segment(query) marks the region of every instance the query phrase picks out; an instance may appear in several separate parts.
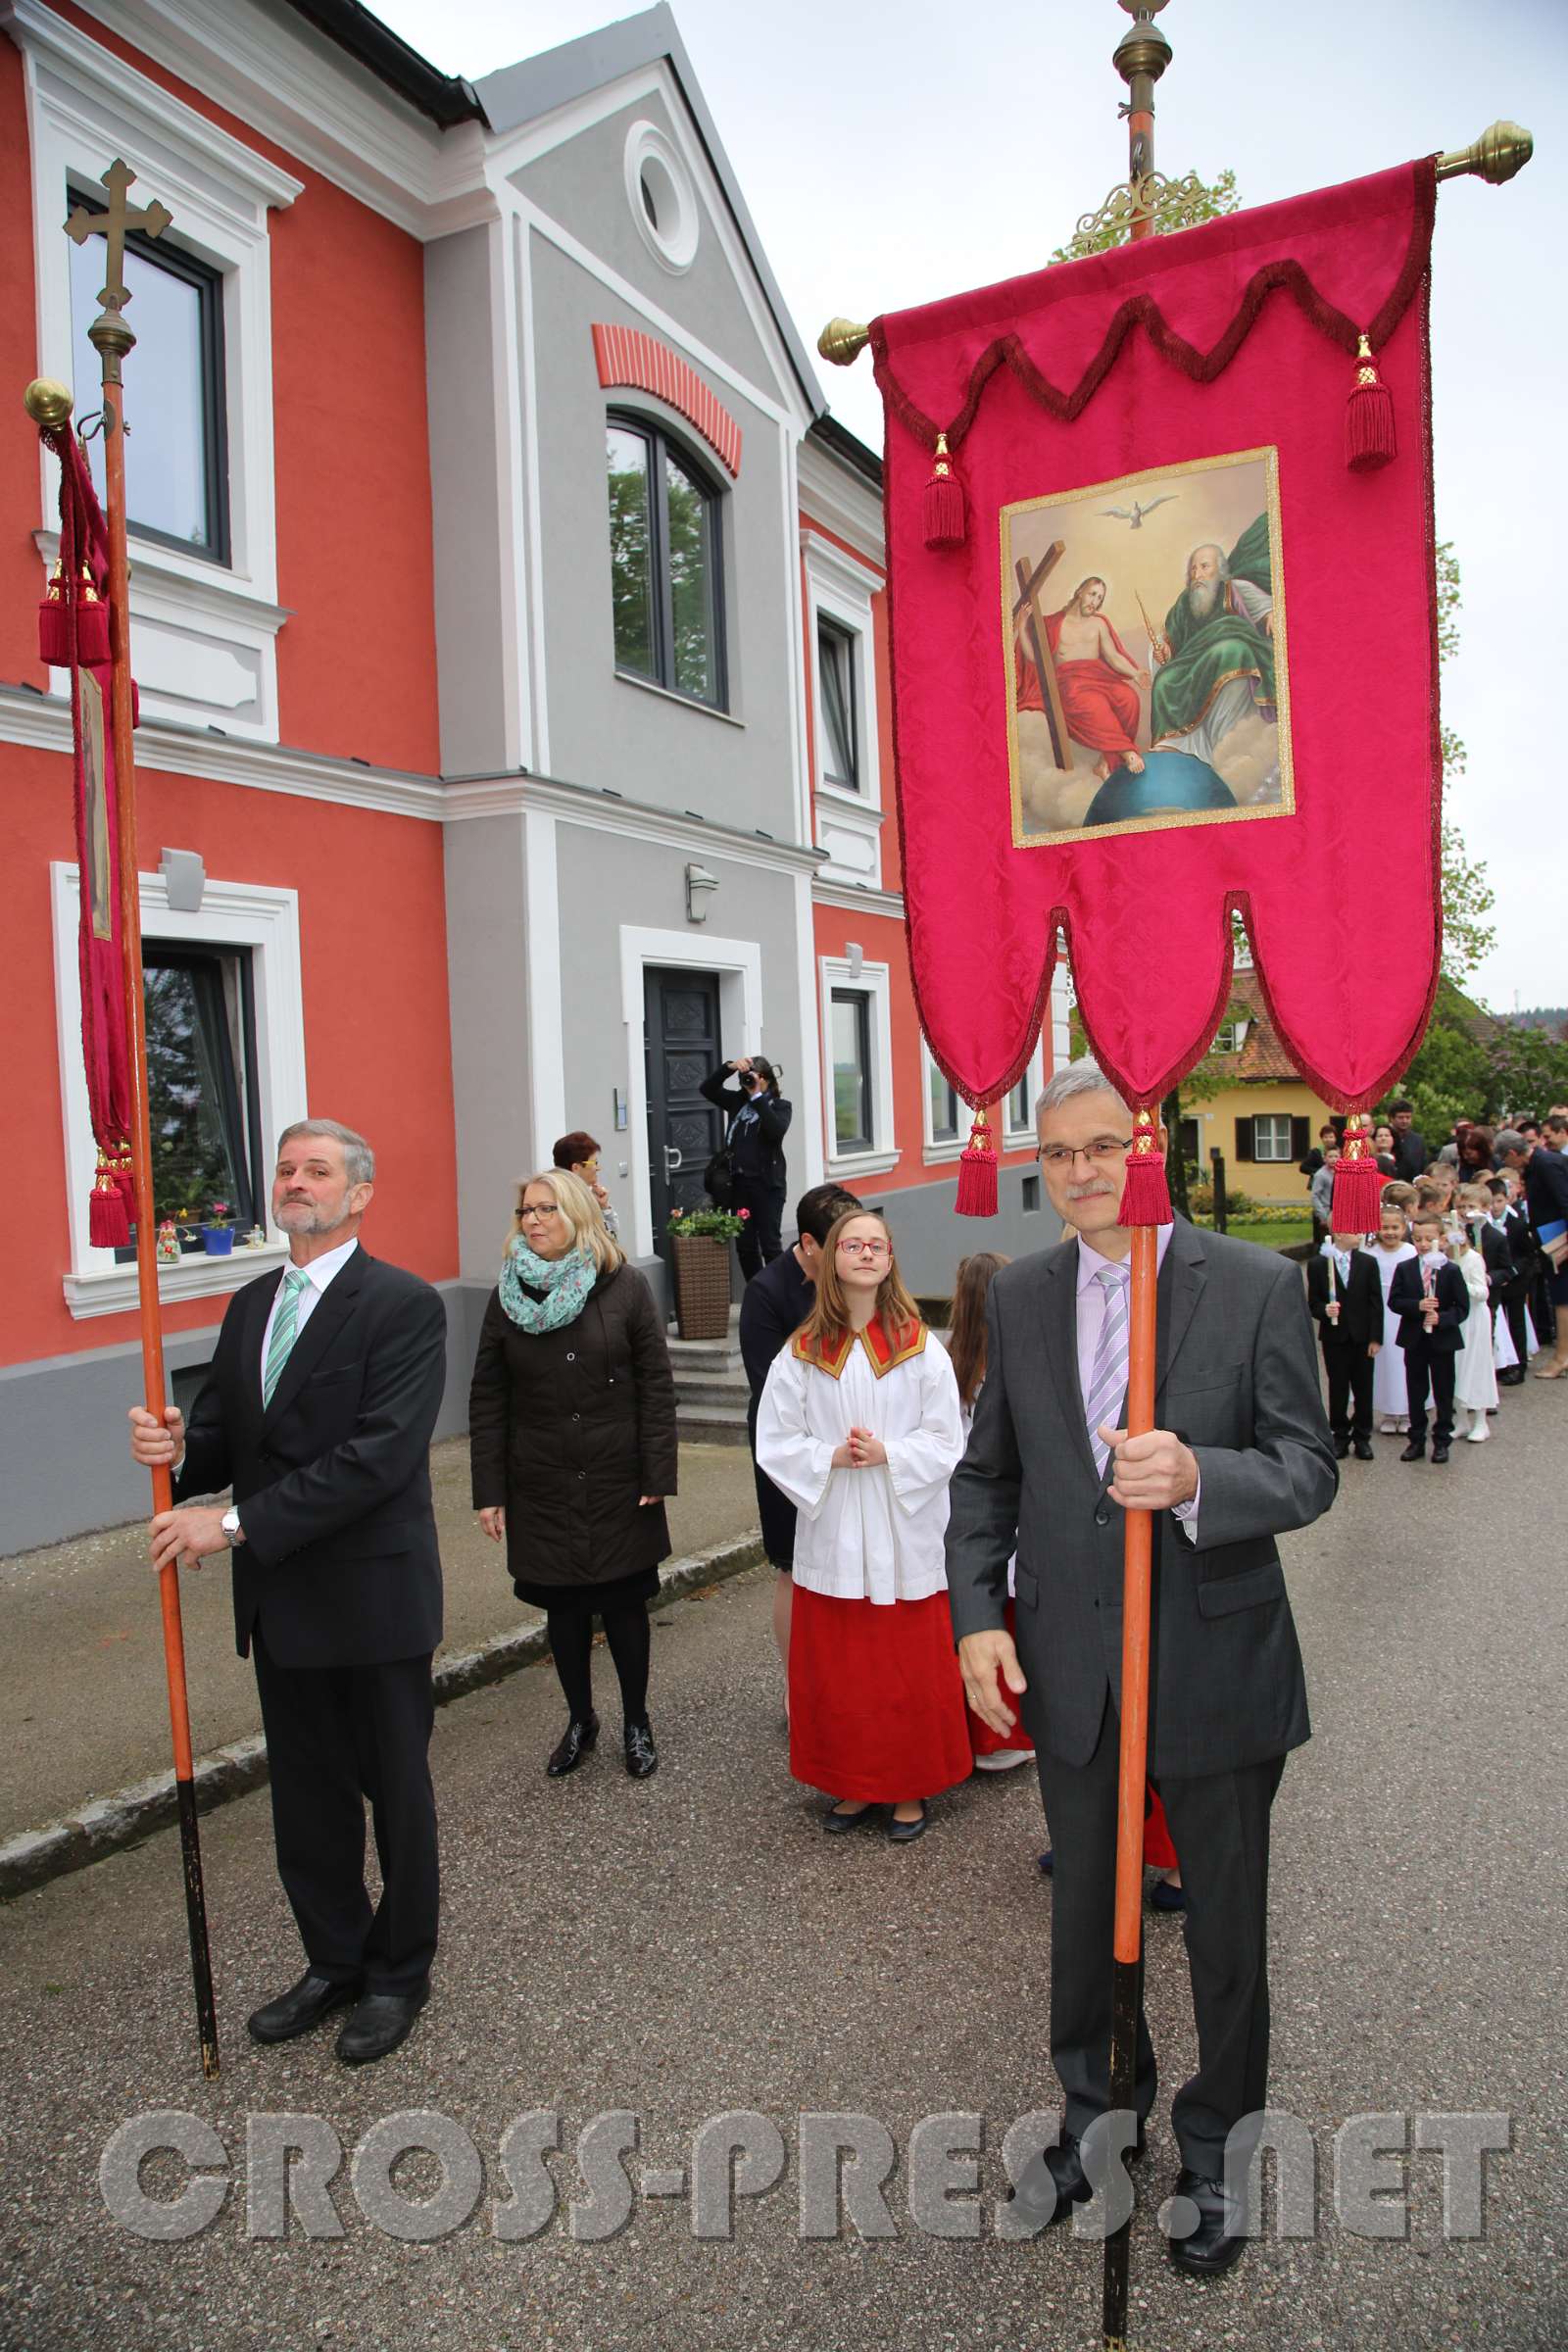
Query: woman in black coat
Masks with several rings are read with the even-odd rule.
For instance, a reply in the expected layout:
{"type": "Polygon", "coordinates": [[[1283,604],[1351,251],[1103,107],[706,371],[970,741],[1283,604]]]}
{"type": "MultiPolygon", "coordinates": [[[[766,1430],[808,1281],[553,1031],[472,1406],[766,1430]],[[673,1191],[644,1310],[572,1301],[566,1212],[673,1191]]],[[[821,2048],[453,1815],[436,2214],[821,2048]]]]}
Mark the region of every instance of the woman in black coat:
{"type": "Polygon", "coordinates": [[[659,1565],[670,1548],[663,1498],[676,1491],[677,1445],[674,1389],[663,1330],[650,1290],[606,1229],[590,1191],[573,1175],[554,1169],[521,1185],[500,1284],[486,1308],[469,1394],[472,1500],[486,1534],[508,1546],[508,1563],[518,1597],[546,1611],[551,1649],[569,1708],[568,1728],[547,1762],[551,1778],[571,1773],[598,1740],[590,1667],[594,1617],[601,1617],[620,1685],[627,1771],[645,1779],[658,1763],[646,1706],[651,1641],[646,1604],[659,1591],[659,1565]]]}
{"type": "Polygon", "coordinates": [[[722,1065],[701,1083],[700,1092],[726,1114],[725,1146],[730,1155],[733,1189],[731,1206],[747,1211],[747,1221],[737,1239],[737,1255],[746,1281],[782,1254],[781,1224],[788,1185],[782,1141],[792,1118],[792,1104],[780,1097],[777,1069],[761,1056],[740,1056],[722,1065]],[[736,1084],[725,1084],[733,1073],[736,1084]]]}

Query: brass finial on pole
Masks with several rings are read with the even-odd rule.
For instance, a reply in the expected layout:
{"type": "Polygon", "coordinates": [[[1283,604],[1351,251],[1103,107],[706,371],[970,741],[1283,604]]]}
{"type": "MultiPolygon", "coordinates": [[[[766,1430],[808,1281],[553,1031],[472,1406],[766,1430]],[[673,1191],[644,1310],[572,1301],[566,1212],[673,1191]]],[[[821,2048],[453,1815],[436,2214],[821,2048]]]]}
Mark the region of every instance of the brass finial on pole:
{"type": "Polygon", "coordinates": [[[1533,157],[1534,145],[1532,134],[1521,125],[1503,119],[1491,124],[1474,142],[1462,149],[1438,154],[1435,173],[1439,180],[1464,175],[1475,175],[1492,184],[1502,184],[1516,175],[1533,157]]]}
{"type": "Polygon", "coordinates": [[[1128,185],[1134,203],[1129,233],[1134,240],[1151,234],[1153,224],[1152,205],[1146,200],[1146,183],[1154,169],[1154,86],[1171,60],[1171,45],[1153,20],[1168,0],[1117,0],[1133,22],[1119,41],[1111,62],[1128,86],[1128,99],[1123,109],[1128,121],[1129,140],[1128,185]]]}
{"type": "Polygon", "coordinates": [[[30,419],[41,428],[58,429],[68,421],[74,411],[74,395],[69,387],[54,379],[36,378],[28,385],[24,395],[24,406],[30,419]]]}

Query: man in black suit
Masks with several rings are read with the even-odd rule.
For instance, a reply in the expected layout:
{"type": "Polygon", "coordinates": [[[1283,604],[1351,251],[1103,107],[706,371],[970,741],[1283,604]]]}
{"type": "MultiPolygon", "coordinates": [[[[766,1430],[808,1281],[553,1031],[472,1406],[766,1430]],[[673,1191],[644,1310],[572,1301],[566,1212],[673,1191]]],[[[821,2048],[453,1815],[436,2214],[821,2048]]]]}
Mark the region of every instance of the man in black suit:
{"type": "Polygon", "coordinates": [[[795,1208],[798,1231],[796,1244],[769,1262],[746,1284],[739,1317],[739,1345],[749,1385],[748,1431],[765,1557],[779,1573],[774,1589],[772,1629],[787,1677],[793,1588],[791,1583],[797,1507],[756,1464],[757,1418],[761,1394],[773,1362],[811,1310],[823,1243],[836,1217],[862,1206],[857,1198],[836,1184],[826,1183],[803,1194],[795,1208]]]}
{"type": "Polygon", "coordinates": [[[1361,1248],[1362,1236],[1333,1233],[1323,1250],[1307,1266],[1308,1309],[1317,1324],[1327,1374],[1330,1424],[1337,1458],[1344,1459],[1353,1450],[1357,1459],[1370,1460],[1375,1360],[1384,1337],[1384,1303],[1378,1267],[1361,1248]]]}
{"type": "Polygon", "coordinates": [[[1526,1376],[1529,1352],[1526,1315],[1540,1250],[1522,1201],[1522,1188],[1512,1176],[1494,1176],[1487,1187],[1491,1198],[1490,1225],[1500,1241],[1507,1259],[1506,1268],[1499,1267],[1498,1304],[1508,1326],[1516,1362],[1496,1374],[1499,1386],[1521,1386],[1526,1376]],[[1517,1203],[1512,1197],[1516,1187],[1521,1195],[1517,1203]]]}
{"type": "Polygon", "coordinates": [[[356,1238],[372,1195],[373,1152],[362,1137],[330,1120],[307,1120],[281,1136],[271,1197],[272,1222],[289,1237],[291,1265],[248,1284],[228,1303],[211,1369],[186,1426],[179,1411],[130,1410],[134,1458],[173,1469],[177,1507],[152,1521],[154,1564],[190,1562],[230,1548],[237,1648],[253,1657],[268,1746],[277,1865],[307,1952],[305,1976],[248,2019],[251,2035],[266,2044],[294,2038],[338,2007],[355,2004],[335,2045],[346,2064],[378,2059],[400,2044],[425,2001],[438,1931],[437,1823],[427,1754],[433,1717],[431,1655],[442,1634],[442,1586],[427,1455],[445,1381],[445,1315],[438,1294],[419,1278],[368,1256],[356,1238]],[[373,1911],[364,1883],[365,1798],[370,1802],[383,1892],[373,1911]],[[231,1507],[186,1502],[232,1487],[231,1507]]]}
{"type": "MultiPolygon", "coordinates": [[[[1310,1736],[1303,1674],[1275,1536],[1312,1521],[1331,1504],[1338,1482],[1299,1271],[1278,1254],[1179,1223],[1160,1229],[1155,1431],[1129,1440],[1123,1422],[1131,1233],[1117,1224],[1132,1116],[1092,1063],[1060,1070],[1039,1100],[1040,1156],[1053,1204],[1080,1238],[1003,1267],[988,1298],[987,1371],[966,1454],[953,1480],[947,1557],[950,1599],[968,1703],[1001,1735],[1013,1725],[997,1687],[1001,1670],[1034,1739],[1054,1852],[1051,2051],[1065,2093],[1064,2136],[1015,2191],[1027,2214],[1051,2223],[1092,2193],[1078,2143],[1107,2107],[1122,1635],[1123,1509],[1148,1508],[1154,1515],[1155,1599],[1152,1628],[1150,1778],[1162,1797],[1188,1895],[1186,1936],[1199,2042],[1199,2071],[1173,2102],[1182,2193],[1198,2211],[1198,2228],[1171,2246],[1177,2265],[1198,2277],[1224,2271],[1245,2248],[1245,2176],[1267,2100],[1266,1886],[1270,1809],[1288,1752],[1310,1736]],[[1016,1645],[1005,1630],[1008,1557],[1016,1547],[1016,1645]]],[[[1140,2017],[1135,2091],[1140,2137],[1155,2094],[1155,2053],[1140,2017]]]]}
{"type": "Polygon", "coordinates": [[[1427,1148],[1423,1138],[1413,1125],[1413,1106],[1408,1100],[1398,1099],[1391,1105],[1389,1120],[1395,1139],[1396,1178],[1400,1181],[1413,1183],[1426,1172],[1428,1162],[1427,1148]]]}
{"type": "Polygon", "coordinates": [[[1399,1342],[1404,1358],[1410,1438],[1399,1458],[1407,1462],[1425,1459],[1429,1392],[1434,1403],[1432,1462],[1447,1463],[1452,1437],[1456,1359],[1463,1343],[1462,1327],[1469,1313],[1469,1293],[1461,1272],[1443,1252],[1444,1218],[1436,1213],[1419,1213],[1412,1219],[1411,1236],[1417,1254],[1395,1268],[1389,1296],[1389,1311],[1399,1318],[1399,1342]]]}

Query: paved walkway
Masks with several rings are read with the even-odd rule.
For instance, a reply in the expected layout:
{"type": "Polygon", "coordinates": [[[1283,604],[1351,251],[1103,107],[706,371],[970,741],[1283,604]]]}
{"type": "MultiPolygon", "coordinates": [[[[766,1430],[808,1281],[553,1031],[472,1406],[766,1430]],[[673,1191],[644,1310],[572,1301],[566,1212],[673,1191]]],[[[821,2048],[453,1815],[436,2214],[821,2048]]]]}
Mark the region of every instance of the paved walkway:
{"type": "MultiPolygon", "coordinates": [[[[599,1668],[609,1735],[589,1767],[563,1785],[542,1777],[562,1710],[549,1667],[534,1668],[441,1711],[435,1752],[446,1846],[445,1941],[433,2002],[409,2044],[383,2066],[349,2075],[322,2034],[270,2053],[248,2044],[243,2015],[292,1977],[298,1960],[272,1869],[266,1795],[229,1804],[203,1824],[223,2039],[223,2078],[204,2086],[194,2057],[176,1841],[165,1834],[0,1911],[7,1994],[0,2345],[28,2352],[1089,2352],[1100,2343],[1100,2249],[1060,2230],[1019,2247],[995,2234],[1006,2128],[1054,2096],[1044,2045],[1050,1891],[1034,1868],[1043,1825],[1027,1776],[972,1781],[942,1803],[925,1841],[825,1840],[788,1773],[763,1570],[657,1611],[652,1700],[662,1769],[643,1786],[621,1772],[610,1678],[599,1668]],[[692,2165],[697,2127],[726,2110],[752,2110],[780,2128],[789,2164],[772,2193],[739,2199],[733,2242],[697,2240],[689,2195],[642,2196],[618,2235],[574,2238],[564,2209],[587,2196],[574,2156],[582,2131],[614,2110],[642,2119],[630,2178],[692,2165]],[[109,2218],[97,2185],[100,2155],[115,2129],[151,2108],[188,2110],[216,2130],[235,2185],[204,2235],[148,2243],[109,2218]],[[347,2159],[373,2122],[413,2108],[439,2111],[469,2137],[485,2165],[485,2193],[467,2226],[434,2244],[408,2243],[365,2219],[347,2159]],[[802,2239],[798,2116],[813,2109],[877,2118],[899,2151],[887,2192],[892,2236],[802,2239]],[[247,2236],[246,2118],[318,2117],[346,2154],[329,2192],[343,2235],[247,2236]],[[952,2109],[985,2117],[978,2239],[931,2235],[909,2217],[910,2134],[918,2119],[952,2109]],[[536,2236],[509,2243],[489,2217],[510,2199],[497,2150],[513,2119],[543,2109],[563,2117],[558,2208],[536,2236]]],[[[1167,2098],[1193,2055],[1179,1921],[1149,1921],[1148,1993],[1165,2075],[1134,2235],[1134,2346],[1560,2352],[1568,2339],[1563,2110],[1565,1678],[1568,1667],[1560,1517],[1568,1389],[1535,1384],[1505,1395],[1494,1444],[1458,1447],[1448,1470],[1350,1462],[1336,1512],[1287,1547],[1317,1733],[1287,1772],[1275,1821],[1273,2097],[1309,2126],[1319,2158],[1316,2234],[1258,2243],[1228,2281],[1204,2288],[1170,2272],[1150,2213],[1174,2174],[1167,2098]],[[1360,2237],[1335,2216],[1334,2134],[1366,2112],[1509,2114],[1512,2152],[1491,2159],[1483,2237],[1445,2240],[1438,2156],[1411,2155],[1408,2237],[1360,2237]]],[[[173,2196],[189,2176],[172,2156],[151,2159],[147,2191],[173,2196]]],[[[435,2166],[416,2155],[397,2176],[408,2197],[436,2187],[435,2166]]],[[[585,2160],[597,2173],[613,2129],[600,2124],[585,2160]]],[[[267,2164],[248,2171],[263,2220],[267,2164]]]]}
{"type": "MultiPolygon", "coordinates": [[[[171,1769],[171,1755],[161,1619],[143,1524],[137,1524],[33,1551],[0,1565],[5,1641],[0,1646],[0,1720],[8,1729],[0,1769],[0,1841],[72,1812],[86,1800],[171,1769]]],[[[433,1448],[432,1471],[446,1589],[446,1640],[438,1656],[471,1650],[499,1633],[543,1619],[515,1599],[502,1552],[480,1533],[469,1500],[467,1439],[455,1439],[433,1448]]],[[[207,1568],[182,1574],[181,1594],[194,1745],[199,1756],[260,1732],[252,1667],[236,1655],[226,1555],[207,1568]]],[[[682,1444],[679,1494],[668,1505],[675,1554],[695,1553],[757,1525],[751,1458],[743,1447],[682,1444]]]]}

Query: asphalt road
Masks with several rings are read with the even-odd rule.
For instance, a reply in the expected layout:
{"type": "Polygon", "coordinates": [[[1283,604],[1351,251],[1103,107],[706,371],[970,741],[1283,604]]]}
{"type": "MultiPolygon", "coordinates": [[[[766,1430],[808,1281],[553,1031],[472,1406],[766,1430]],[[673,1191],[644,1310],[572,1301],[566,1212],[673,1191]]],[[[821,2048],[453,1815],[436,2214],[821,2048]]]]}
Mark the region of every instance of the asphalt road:
{"type": "MultiPolygon", "coordinates": [[[[223,2078],[204,2086],[194,2056],[176,1841],[169,1835],[15,1901],[0,1918],[7,1993],[0,2345],[48,2352],[239,2352],[696,2348],[992,2352],[1100,2345],[1100,2249],[1061,2230],[1016,2245],[995,2230],[1006,2129],[1054,2095],[1044,2044],[1051,1892],[1034,1868],[1043,1826],[1029,1775],[972,1781],[943,1802],[923,1843],[821,1837],[814,1800],[789,1781],[763,1570],[660,1611],[651,1701],[663,1766],[638,1787],[620,1769],[612,1678],[599,1666],[609,1737],[576,1779],[548,1785],[541,1770],[563,1713],[548,1666],[444,1709],[435,1735],[446,1858],[445,1942],[432,2004],[401,2053],[356,2075],[335,2064],[328,2033],[269,2053],[249,2045],[243,2016],[296,1974],[298,1953],[272,1873],[266,1794],[222,1808],[203,1828],[223,2032],[223,2078]],[[777,2186],[737,2200],[732,2241],[697,2239],[692,2195],[642,2196],[617,2235],[572,2234],[579,2132],[614,2110],[641,2118],[629,2174],[691,2166],[698,2126],[734,2109],[773,2121],[788,2152],[777,2186]],[[203,2119],[233,2186],[206,2230],[178,2243],[148,2242],[109,2215],[99,2189],[99,2159],[117,2127],[165,2107],[203,2119]],[[486,2184],[467,2225],[425,2245],[379,2227],[371,2141],[351,2180],[352,2151],[374,2123],[413,2109],[437,2111],[478,2149],[486,2184]],[[885,2126],[898,2156],[886,2189],[893,2235],[803,2238],[802,2113],[855,2113],[885,2126]],[[947,2110],[985,2118],[977,2238],[935,2235],[909,2213],[913,2127],[947,2110]],[[308,2228],[262,2237],[268,2117],[290,2112],[345,2154],[308,2228]],[[511,2243],[489,2218],[511,2200],[498,2150],[514,2118],[559,2113],[558,2205],[538,2235],[511,2243]]],[[[1533,1383],[1505,1395],[1494,1444],[1458,1446],[1447,1471],[1400,1466],[1392,1441],[1348,1473],[1336,1512],[1287,1547],[1317,1735],[1288,1768],[1275,1819],[1273,2099],[1308,2126],[1318,2169],[1314,2234],[1260,2240],[1227,2280],[1205,2288],[1172,2273],[1152,2215],[1176,2166],[1162,2096],[1135,2222],[1132,2344],[1151,2347],[1470,2347],[1557,2352],[1568,2342],[1562,2068],[1566,1619],[1559,1493],[1568,1389],[1533,1383]],[[1336,2209],[1335,2133],[1366,2113],[1507,2115],[1511,2148],[1489,2158],[1481,2237],[1446,2238],[1439,2155],[1412,2153],[1396,2237],[1358,2235],[1336,2209]]],[[[1148,1995],[1167,2094],[1192,2062],[1180,1921],[1150,1918],[1148,1995]]],[[[414,2154],[391,2177],[406,2199],[439,2184],[433,2160],[414,2154]]],[[[191,2177],[175,2157],[152,2156],[142,2185],[169,2198],[191,2177]]],[[[599,2124],[586,2162],[597,2180],[614,2128],[599,2124]]],[[[612,2212],[601,2186],[578,2230],[612,2212]]]]}

